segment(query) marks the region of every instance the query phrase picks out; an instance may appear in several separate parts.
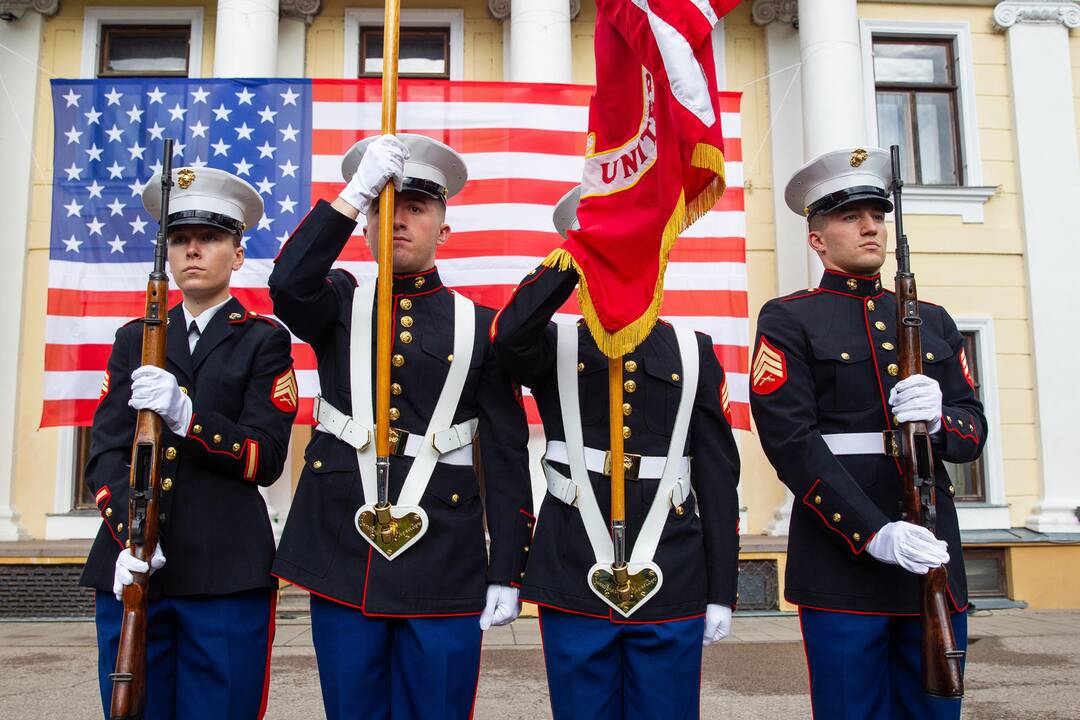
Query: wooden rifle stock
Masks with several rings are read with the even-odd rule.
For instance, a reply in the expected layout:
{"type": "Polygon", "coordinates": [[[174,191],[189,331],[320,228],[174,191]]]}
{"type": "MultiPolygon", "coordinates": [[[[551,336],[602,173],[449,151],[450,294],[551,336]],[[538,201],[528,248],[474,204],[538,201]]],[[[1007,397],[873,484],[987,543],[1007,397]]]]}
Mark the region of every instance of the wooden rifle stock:
{"type": "MultiPolygon", "coordinates": [[[[932,569],[921,578],[920,615],[922,630],[921,655],[923,689],[929,694],[942,697],[959,698],[964,694],[962,661],[966,651],[958,649],[946,600],[947,570],[945,565],[932,569]]],[[[895,210],[897,271],[895,278],[895,287],[897,306],[898,360],[900,380],[922,372],[921,325],[915,278],[911,268],[908,242],[903,230],[902,185],[898,145],[891,146],[893,182],[892,187],[895,210]]],[[[934,475],[934,461],[929,432],[925,422],[909,422],[900,425],[900,443],[903,491],[902,507],[904,520],[927,528],[936,535],[936,501],[934,475]]]]}
{"type": "MultiPolygon", "coordinates": [[[[128,546],[135,557],[149,564],[157,544],[159,524],[158,505],[160,482],[162,420],[154,411],[144,409],[138,412],[132,450],[129,492],[128,546]]],[[[123,593],[124,608],[115,671],[109,676],[113,683],[110,711],[111,720],[142,720],[146,705],[146,643],[148,619],[149,573],[133,573],[134,581],[125,587],[123,593]]],[[[168,278],[164,269],[168,230],[169,196],[172,184],[171,162],[173,139],[165,139],[161,188],[162,195],[160,223],[156,240],[154,263],[147,286],[141,353],[141,364],[165,368],[166,355],[168,278]]]]}

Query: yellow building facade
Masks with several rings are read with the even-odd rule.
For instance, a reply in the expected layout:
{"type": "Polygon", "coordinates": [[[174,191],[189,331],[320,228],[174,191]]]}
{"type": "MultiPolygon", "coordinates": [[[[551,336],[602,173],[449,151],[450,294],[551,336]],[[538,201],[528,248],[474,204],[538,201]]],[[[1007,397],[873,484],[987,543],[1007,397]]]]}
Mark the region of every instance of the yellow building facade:
{"type": "MultiPolygon", "coordinates": [[[[1080,606],[1079,444],[1065,436],[1070,408],[1080,400],[1062,369],[1077,346],[1071,324],[1055,321],[1077,307],[1065,271],[1066,237],[1076,238],[1067,186],[1054,202],[1046,194],[1076,174],[1080,88],[1080,10],[1074,2],[856,2],[852,0],[745,0],[723,20],[714,37],[721,88],[742,92],[742,132],[751,338],[758,308],[773,296],[815,284],[821,268],[806,254],[804,221],[787,211],[780,196],[793,169],[830,146],[878,144],[874,43],[924,43],[948,48],[955,121],[953,143],[963,179],[949,187],[912,187],[906,201],[906,223],[922,298],[944,305],[971,336],[991,428],[976,499],[961,505],[961,526],[970,550],[1000,571],[1001,597],[1044,608],[1080,606]],[[1033,77],[1064,91],[1071,117],[1048,123],[1026,82],[1033,77]],[[1061,177],[1046,177],[1044,144],[1054,138],[1063,143],[1054,164],[1061,177]],[[1063,50],[1049,59],[1026,57],[1031,42],[1063,50]],[[839,144],[828,135],[847,130],[851,139],[839,144]],[[1057,222],[1057,237],[1047,235],[1046,220],[1057,222]],[[1071,143],[1061,141],[1071,126],[1071,143]]],[[[79,0],[0,0],[0,9],[14,16],[0,24],[0,73],[10,104],[0,128],[0,154],[13,160],[4,179],[3,215],[11,223],[0,261],[11,272],[0,364],[8,392],[0,405],[0,537],[0,563],[33,562],[73,550],[49,552],[49,544],[93,537],[97,516],[73,511],[77,432],[70,429],[38,429],[42,403],[52,179],[52,108],[49,79],[93,76],[101,27],[111,22],[191,26],[191,75],[356,77],[361,26],[380,25],[381,4],[341,0],[264,2],[262,25],[276,29],[275,48],[261,72],[221,72],[244,65],[245,34],[235,26],[236,0],[207,0],[182,6],[148,0],[97,5],[79,0]]],[[[594,3],[537,0],[403,0],[403,25],[449,28],[448,62],[450,79],[592,83],[594,3]]],[[[788,496],[751,433],[741,433],[744,561],[775,561],[776,580],[782,585],[788,496]]],[[[287,480],[298,479],[309,429],[296,429],[287,480]]],[[[281,481],[266,499],[282,517],[287,513],[291,483],[281,481]]]]}

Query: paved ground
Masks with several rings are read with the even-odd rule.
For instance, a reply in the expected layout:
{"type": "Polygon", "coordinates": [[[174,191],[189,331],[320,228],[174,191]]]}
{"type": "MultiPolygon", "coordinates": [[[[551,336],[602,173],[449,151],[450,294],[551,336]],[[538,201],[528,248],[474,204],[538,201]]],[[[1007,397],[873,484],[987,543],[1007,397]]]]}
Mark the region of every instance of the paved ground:
{"type": "MultiPolygon", "coordinates": [[[[1080,715],[1080,611],[983,610],[970,619],[971,644],[963,718],[969,720],[1020,718],[1027,720],[1071,720],[1080,715]]],[[[704,651],[702,718],[725,720],[808,718],[810,714],[804,660],[796,617],[736,617],[733,637],[704,651]]],[[[0,720],[99,718],[93,624],[84,622],[0,622],[0,720]]],[[[537,620],[524,618],[510,626],[487,633],[477,705],[477,720],[541,720],[550,718],[537,620]]],[[[279,619],[273,662],[268,719],[277,720],[305,720],[322,716],[309,626],[303,617],[279,619]]]]}

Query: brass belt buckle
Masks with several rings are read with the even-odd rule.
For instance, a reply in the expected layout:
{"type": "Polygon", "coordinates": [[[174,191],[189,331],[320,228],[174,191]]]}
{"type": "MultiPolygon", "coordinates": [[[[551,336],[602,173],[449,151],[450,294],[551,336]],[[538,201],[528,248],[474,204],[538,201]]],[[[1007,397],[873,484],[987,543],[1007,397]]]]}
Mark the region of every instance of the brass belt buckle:
{"type": "MultiPolygon", "coordinates": [[[[624,453],[623,466],[624,464],[624,480],[629,481],[638,481],[639,475],[642,455],[628,453],[624,453]]],[[[611,477],[611,452],[607,451],[605,455],[604,468],[603,475],[611,477]]]]}
{"type": "Polygon", "coordinates": [[[899,431],[883,431],[883,451],[886,456],[899,458],[901,454],[900,449],[899,431]]]}
{"type": "Polygon", "coordinates": [[[389,451],[391,455],[398,456],[404,456],[410,432],[395,428],[390,428],[389,439],[389,451]]]}

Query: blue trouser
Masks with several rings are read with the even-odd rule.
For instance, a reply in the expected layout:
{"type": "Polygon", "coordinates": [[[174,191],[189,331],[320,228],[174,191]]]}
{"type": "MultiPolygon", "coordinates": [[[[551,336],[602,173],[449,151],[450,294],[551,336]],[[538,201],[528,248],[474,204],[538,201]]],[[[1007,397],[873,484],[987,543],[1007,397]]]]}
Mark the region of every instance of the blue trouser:
{"type": "Polygon", "coordinates": [[[311,625],[326,716],[330,720],[361,718],[369,720],[460,720],[471,717],[477,688],[482,636],[477,615],[427,618],[388,618],[367,616],[360,610],[311,595],[311,625]]]}
{"type": "Polygon", "coordinates": [[[540,623],[552,709],[554,720],[624,720],[664,718],[668,720],[699,718],[702,651],[703,617],[659,623],[623,624],[540,607],[540,623]]]}
{"type": "MultiPolygon", "coordinates": [[[[147,684],[145,717],[149,720],[200,720],[213,719],[250,720],[264,716],[269,676],[269,663],[274,631],[273,617],[277,595],[267,590],[224,596],[172,597],[151,600],[149,606],[147,633],[147,684]]],[[[114,672],[124,605],[107,592],[98,592],[96,598],[96,622],[99,656],[98,665],[100,689],[105,716],[108,720],[112,689],[109,673],[114,672]]]]}
{"type": "MultiPolygon", "coordinates": [[[[919,617],[856,614],[800,608],[800,617],[807,658],[814,715],[820,720],[959,720],[961,708],[961,700],[935,697],[923,692],[921,677],[921,628],[919,617]]],[[[959,649],[967,648],[967,619],[965,613],[954,613],[951,617],[959,649]]]]}

